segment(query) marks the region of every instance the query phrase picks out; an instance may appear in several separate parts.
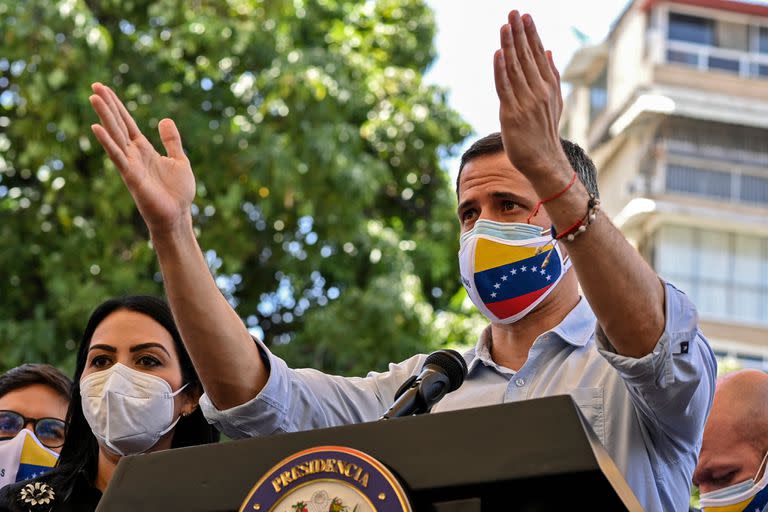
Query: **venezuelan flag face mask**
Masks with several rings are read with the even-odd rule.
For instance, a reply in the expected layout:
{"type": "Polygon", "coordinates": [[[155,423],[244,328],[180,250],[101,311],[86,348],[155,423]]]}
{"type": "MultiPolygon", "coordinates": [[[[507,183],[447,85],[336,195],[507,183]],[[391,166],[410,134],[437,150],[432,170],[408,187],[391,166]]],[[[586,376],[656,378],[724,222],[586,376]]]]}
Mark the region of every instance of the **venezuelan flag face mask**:
{"type": "Polygon", "coordinates": [[[761,512],[768,511],[768,473],[765,469],[768,454],[767,452],[755,476],[755,477],[740,483],[714,491],[700,494],[700,501],[701,507],[704,512],[761,512]]]}
{"type": "Polygon", "coordinates": [[[0,442],[0,486],[3,486],[38,476],[51,470],[55,465],[58,458],[58,454],[44,446],[33,433],[26,429],[22,429],[14,438],[0,442]]]}
{"type": "Polygon", "coordinates": [[[459,263],[462,282],[471,300],[480,311],[494,323],[514,323],[529,313],[551,293],[571,266],[570,259],[562,255],[559,245],[553,238],[550,231],[534,225],[519,223],[504,223],[480,219],[476,222],[472,229],[462,234],[460,241],[459,263]]]}

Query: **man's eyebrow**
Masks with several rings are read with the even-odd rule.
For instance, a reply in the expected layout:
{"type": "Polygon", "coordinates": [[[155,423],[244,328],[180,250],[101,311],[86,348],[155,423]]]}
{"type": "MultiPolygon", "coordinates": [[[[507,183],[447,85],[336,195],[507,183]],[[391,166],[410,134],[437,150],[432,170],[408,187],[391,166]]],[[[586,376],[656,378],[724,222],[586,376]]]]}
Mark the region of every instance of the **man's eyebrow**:
{"type": "MultiPolygon", "coordinates": [[[[517,194],[511,192],[505,191],[496,191],[489,194],[495,199],[504,199],[511,200],[519,204],[526,204],[529,202],[525,198],[517,194]]],[[[457,208],[457,212],[460,212],[469,206],[476,204],[477,200],[475,199],[467,199],[469,200],[462,201],[457,208]]]]}
{"type": "Polygon", "coordinates": [[[517,194],[511,192],[501,191],[491,192],[491,196],[498,199],[508,199],[520,204],[526,202],[525,198],[517,194]]]}
{"type": "Polygon", "coordinates": [[[705,467],[700,471],[699,480],[708,480],[719,479],[725,476],[739,471],[741,468],[738,463],[726,461],[727,462],[718,462],[712,463],[705,467]]]}
{"type": "Polygon", "coordinates": [[[469,206],[472,205],[476,204],[476,200],[474,199],[469,199],[464,201],[463,201],[459,204],[457,208],[457,212],[460,212],[469,206]]]}

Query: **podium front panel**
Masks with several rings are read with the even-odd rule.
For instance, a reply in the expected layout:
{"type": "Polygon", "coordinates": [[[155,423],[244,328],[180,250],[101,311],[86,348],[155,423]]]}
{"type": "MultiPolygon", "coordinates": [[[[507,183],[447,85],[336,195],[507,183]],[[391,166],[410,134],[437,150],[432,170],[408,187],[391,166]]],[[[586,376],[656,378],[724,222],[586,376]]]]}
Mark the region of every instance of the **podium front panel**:
{"type": "Polygon", "coordinates": [[[553,510],[590,508],[596,510],[640,509],[630,489],[583,418],[570,396],[565,395],[492,406],[256,438],[126,457],[121,460],[98,510],[116,512],[141,510],[146,512],[174,510],[209,512],[238,510],[254,484],[277,463],[289,455],[308,448],[327,445],[345,446],[365,452],[389,467],[401,480],[408,491],[415,510],[434,510],[433,503],[480,499],[484,510],[553,510]]]}

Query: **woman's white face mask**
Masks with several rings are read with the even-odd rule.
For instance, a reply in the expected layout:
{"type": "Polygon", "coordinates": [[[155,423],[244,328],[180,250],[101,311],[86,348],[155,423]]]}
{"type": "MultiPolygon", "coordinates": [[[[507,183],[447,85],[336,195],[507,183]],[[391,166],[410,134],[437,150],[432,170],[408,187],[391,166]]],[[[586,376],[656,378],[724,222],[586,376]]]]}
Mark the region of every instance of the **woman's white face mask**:
{"type": "Polygon", "coordinates": [[[175,417],[174,397],[185,388],[186,384],[174,392],[168,382],[159,377],[131,369],[123,364],[117,363],[109,368],[94,373],[81,380],[80,385],[82,406],[85,418],[99,442],[118,455],[131,455],[145,452],[154,446],[162,436],[174,428],[180,417],[175,417]]]}
{"type": "Polygon", "coordinates": [[[704,512],[759,512],[768,511],[768,471],[765,471],[768,453],[766,453],[754,478],[714,491],[700,494],[700,504],[704,512]]]}

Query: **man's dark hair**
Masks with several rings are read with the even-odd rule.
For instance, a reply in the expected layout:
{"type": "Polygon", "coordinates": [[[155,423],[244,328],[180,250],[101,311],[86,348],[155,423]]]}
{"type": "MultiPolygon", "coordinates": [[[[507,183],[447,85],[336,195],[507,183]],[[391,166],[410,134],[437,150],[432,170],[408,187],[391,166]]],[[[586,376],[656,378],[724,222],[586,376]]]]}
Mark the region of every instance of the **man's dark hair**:
{"type": "MultiPolygon", "coordinates": [[[[561,144],[565,154],[580,180],[590,194],[599,197],[595,165],[583,149],[578,145],[566,139],[561,139],[561,144]]],[[[478,140],[462,155],[456,183],[456,194],[459,195],[459,184],[462,170],[468,162],[478,157],[499,153],[505,151],[500,132],[495,132],[478,140]]]]}
{"type": "Polygon", "coordinates": [[[71,396],[72,381],[62,372],[53,366],[46,364],[23,364],[7,371],[0,376],[0,397],[1,397],[13,391],[34,385],[44,385],[49,387],[59,394],[69,403],[71,396]]]}

